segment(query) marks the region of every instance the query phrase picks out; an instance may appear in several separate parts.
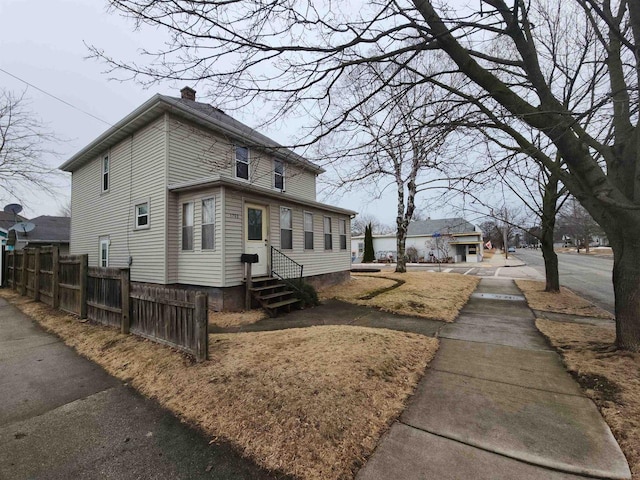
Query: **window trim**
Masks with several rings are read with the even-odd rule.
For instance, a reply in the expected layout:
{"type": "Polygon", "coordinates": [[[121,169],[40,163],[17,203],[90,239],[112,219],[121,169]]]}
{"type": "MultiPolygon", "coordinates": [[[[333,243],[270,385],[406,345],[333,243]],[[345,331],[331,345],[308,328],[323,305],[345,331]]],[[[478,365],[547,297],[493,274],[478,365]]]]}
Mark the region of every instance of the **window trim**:
{"type": "Polygon", "coordinates": [[[290,207],[280,206],[280,222],[279,220],[280,228],[280,248],[283,250],[293,250],[293,209],[290,207]],[[283,239],[282,232],[284,230],[288,230],[291,235],[291,247],[284,247],[282,244],[282,237],[283,239]],[[290,213],[290,228],[283,228],[282,221],[282,211],[287,209],[290,213]]]}
{"type": "MultiPolygon", "coordinates": [[[[250,166],[251,164],[250,151],[250,147],[236,144],[234,146],[234,162],[233,166],[234,170],[234,178],[243,181],[250,182],[251,176],[250,166]],[[238,163],[237,150],[238,148],[242,148],[246,149],[247,153],[247,159],[246,163],[247,167],[247,177],[246,179],[242,177],[238,176],[237,163],[238,163]]],[[[239,163],[244,163],[243,161],[239,163]]]]}
{"type": "Polygon", "coordinates": [[[327,251],[333,251],[332,217],[328,216],[324,216],[323,218],[324,246],[324,250],[327,251]],[[328,219],[329,221],[329,232],[327,232],[326,225],[327,227],[326,221],[324,220],[328,219]],[[330,248],[327,248],[327,235],[329,236],[330,244],[330,248]]]}
{"type": "Polygon", "coordinates": [[[315,221],[313,212],[307,211],[303,211],[303,220],[304,250],[311,251],[315,249],[315,236],[314,227],[315,221]],[[311,230],[306,230],[306,218],[307,214],[311,216],[311,230]],[[311,233],[311,248],[307,248],[307,243],[306,239],[307,233],[311,233]]]}
{"type": "Polygon", "coordinates": [[[109,192],[110,188],[110,167],[111,163],[110,154],[108,153],[101,157],[100,170],[100,177],[101,193],[109,192]],[[105,175],[106,179],[107,189],[104,188],[105,182],[105,175]],[[106,172],[105,169],[105,160],[106,162],[106,172]]]}
{"type": "Polygon", "coordinates": [[[342,250],[347,250],[347,230],[346,219],[340,218],[338,220],[339,230],[338,235],[339,233],[339,243],[340,241],[339,249],[342,250]],[[343,243],[342,241],[344,237],[344,246],[343,248],[343,243]],[[341,227],[344,227],[344,233],[342,232],[343,228],[341,227]]]}
{"type": "Polygon", "coordinates": [[[150,203],[148,200],[134,204],[134,230],[144,230],[150,228],[150,203]],[[144,215],[139,215],[138,207],[144,206],[142,205],[146,205],[147,209],[147,213],[144,215]],[[139,225],[138,221],[140,217],[146,215],[147,219],[146,225],[139,225]]]}
{"type": "Polygon", "coordinates": [[[280,159],[273,158],[273,188],[282,192],[284,192],[286,188],[286,166],[284,161],[280,159]],[[276,184],[276,179],[279,175],[282,179],[282,186],[280,189],[276,184]],[[282,167],[282,173],[277,173],[276,168],[278,162],[282,167]]]}
{"type": "Polygon", "coordinates": [[[195,216],[195,201],[187,201],[181,203],[181,219],[180,252],[190,252],[194,251],[194,246],[195,216]],[[187,249],[184,248],[184,229],[190,226],[192,230],[191,241],[191,248],[187,249]],[[185,225],[185,206],[190,204],[192,210],[191,214],[191,225],[185,225]]]}
{"type": "Polygon", "coordinates": [[[215,195],[210,197],[206,197],[201,199],[200,208],[201,206],[201,251],[216,251],[216,241],[215,237],[216,231],[216,199],[215,195]],[[204,243],[204,225],[213,225],[213,247],[209,248],[205,248],[204,243]],[[204,223],[204,203],[207,201],[213,201],[213,223],[204,223]]]}
{"type": "Polygon", "coordinates": [[[98,261],[100,267],[105,268],[109,267],[110,240],[109,236],[100,236],[99,239],[99,263],[98,261]],[[102,255],[103,251],[103,245],[106,245],[106,258],[103,259],[102,255]],[[104,259],[104,265],[102,264],[104,259]]]}

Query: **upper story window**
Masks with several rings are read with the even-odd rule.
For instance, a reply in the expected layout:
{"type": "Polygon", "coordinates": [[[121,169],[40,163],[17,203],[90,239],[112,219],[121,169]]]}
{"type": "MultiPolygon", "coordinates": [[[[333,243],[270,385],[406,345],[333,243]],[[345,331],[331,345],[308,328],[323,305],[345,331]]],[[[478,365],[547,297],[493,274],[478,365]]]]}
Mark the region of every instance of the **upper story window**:
{"type": "Polygon", "coordinates": [[[215,198],[209,198],[202,200],[202,229],[201,234],[202,250],[213,250],[215,246],[215,198]]]}
{"type": "Polygon", "coordinates": [[[281,239],[280,245],[282,249],[292,249],[292,210],[289,208],[281,207],[280,212],[280,217],[281,239]]]}
{"type": "Polygon", "coordinates": [[[235,145],[235,161],[236,177],[244,179],[249,180],[249,151],[248,147],[244,147],[235,145]]]}
{"type": "Polygon", "coordinates": [[[284,162],[278,159],[274,159],[274,186],[276,189],[283,190],[285,189],[285,169],[284,162]]]}
{"type": "Polygon", "coordinates": [[[346,250],[347,248],[346,224],[346,219],[339,219],[339,231],[340,249],[342,250],[346,250]]]}
{"type": "Polygon", "coordinates": [[[135,207],[135,225],[136,229],[149,228],[149,206],[148,201],[144,203],[138,204],[135,207]]]}
{"type": "Polygon", "coordinates": [[[325,250],[332,250],[332,230],[331,217],[324,217],[324,244],[325,250]]]}
{"type": "Polygon", "coordinates": [[[182,250],[193,250],[194,212],[194,202],[189,202],[182,205],[182,250]]]}
{"type": "Polygon", "coordinates": [[[102,160],[102,175],[101,173],[102,181],[102,191],[109,191],[110,175],[110,162],[109,155],[105,155],[102,160]]]}
{"type": "Polygon", "coordinates": [[[304,212],[304,246],[305,250],[314,250],[314,242],[313,219],[313,214],[309,212],[304,212]]]}

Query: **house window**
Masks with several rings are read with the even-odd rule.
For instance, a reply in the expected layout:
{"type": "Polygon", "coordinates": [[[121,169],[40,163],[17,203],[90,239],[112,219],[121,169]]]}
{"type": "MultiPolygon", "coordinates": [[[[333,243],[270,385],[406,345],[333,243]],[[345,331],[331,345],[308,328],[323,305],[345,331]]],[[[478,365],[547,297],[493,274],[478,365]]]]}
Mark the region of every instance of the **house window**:
{"type": "Polygon", "coordinates": [[[346,250],[347,248],[346,224],[346,219],[340,219],[339,222],[339,231],[340,249],[342,250],[346,250]]]}
{"type": "Polygon", "coordinates": [[[358,256],[362,256],[364,251],[364,242],[358,242],[358,256]]]}
{"type": "Polygon", "coordinates": [[[135,206],[135,225],[136,229],[141,229],[149,227],[149,207],[147,202],[143,203],[135,206]]]}
{"type": "Polygon", "coordinates": [[[110,162],[109,157],[110,156],[106,155],[103,157],[102,164],[102,191],[108,191],[109,189],[109,184],[110,162]]]}
{"type": "Polygon", "coordinates": [[[284,177],[284,163],[280,160],[274,159],[274,187],[280,190],[284,190],[285,186],[284,177]]]}
{"type": "Polygon", "coordinates": [[[110,242],[109,237],[100,237],[99,262],[100,267],[109,267],[109,250],[110,242]]]}
{"type": "Polygon", "coordinates": [[[235,146],[235,155],[236,173],[236,177],[248,180],[249,178],[249,148],[240,146],[235,146]]]}
{"type": "Polygon", "coordinates": [[[332,232],[331,217],[324,217],[324,244],[325,250],[332,250],[332,232]]]}
{"type": "Polygon", "coordinates": [[[215,245],[215,198],[209,198],[202,201],[202,230],[201,234],[202,238],[202,250],[213,250],[215,245]]]}
{"type": "Polygon", "coordinates": [[[193,202],[189,202],[182,205],[182,250],[193,250],[193,234],[194,206],[193,202]]]}
{"type": "Polygon", "coordinates": [[[304,246],[305,250],[310,250],[314,249],[314,243],[313,220],[313,214],[309,212],[304,212],[304,246]]]}
{"type": "Polygon", "coordinates": [[[281,239],[280,245],[282,249],[292,249],[292,210],[289,208],[281,207],[280,212],[280,217],[281,239]]]}

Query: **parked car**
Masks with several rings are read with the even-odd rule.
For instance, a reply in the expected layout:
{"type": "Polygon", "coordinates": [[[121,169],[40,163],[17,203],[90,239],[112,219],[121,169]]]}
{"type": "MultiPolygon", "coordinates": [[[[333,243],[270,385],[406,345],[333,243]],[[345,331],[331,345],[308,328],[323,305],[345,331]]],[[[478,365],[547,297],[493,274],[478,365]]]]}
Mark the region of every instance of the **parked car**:
{"type": "Polygon", "coordinates": [[[516,252],[516,248],[514,246],[510,246],[509,248],[508,246],[508,253],[514,253],[516,252]]]}

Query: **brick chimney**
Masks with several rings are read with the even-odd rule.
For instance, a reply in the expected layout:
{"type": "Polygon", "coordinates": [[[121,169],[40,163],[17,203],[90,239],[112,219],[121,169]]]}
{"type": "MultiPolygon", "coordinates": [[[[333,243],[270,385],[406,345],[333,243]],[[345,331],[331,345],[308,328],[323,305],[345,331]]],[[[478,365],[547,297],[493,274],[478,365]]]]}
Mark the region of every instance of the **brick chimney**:
{"type": "Polygon", "coordinates": [[[193,89],[187,86],[186,86],[180,90],[181,96],[182,99],[186,99],[188,100],[195,101],[196,97],[196,91],[193,89]]]}

